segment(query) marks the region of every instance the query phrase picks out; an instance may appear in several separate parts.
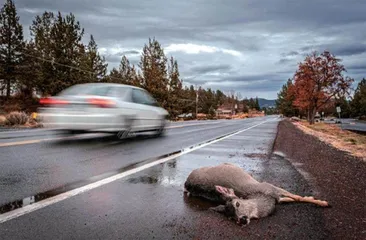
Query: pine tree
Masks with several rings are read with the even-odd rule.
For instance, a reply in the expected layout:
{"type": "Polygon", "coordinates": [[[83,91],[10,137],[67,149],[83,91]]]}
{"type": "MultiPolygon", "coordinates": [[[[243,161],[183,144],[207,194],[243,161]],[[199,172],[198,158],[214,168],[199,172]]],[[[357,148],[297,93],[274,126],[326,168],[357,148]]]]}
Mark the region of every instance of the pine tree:
{"type": "Polygon", "coordinates": [[[258,97],[256,97],[255,102],[255,109],[258,111],[260,111],[260,107],[258,97]]]}
{"type": "Polygon", "coordinates": [[[256,104],[254,99],[252,98],[250,98],[249,101],[249,109],[253,110],[254,109],[256,108],[256,104]]]}
{"type": "Polygon", "coordinates": [[[20,76],[20,71],[19,67],[22,62],[24,45],[23,34],[23,27],[19,22],[19,18],[14,2],[11,0],[6,0],[6,1],[0,11],[0,65],[5,82],[3,83],[6,88],[6,95],[8,99],[11,93],[11,89],[15,86],[17,78],[20,76]]]}
{"type": "Polygon", "coordinates": [[[175,118],[178,115],[182,113],[182,104],[181,100],[182,96],[182,83],[179,77],[180,77],[177,61],[172,57],[171,56],[168,67],[169,73],[169,89],[168,91],[169,95],[168,97],[169,101],[168,106],[169,104],[169,108],[168,110],[171,118],[175,118]]]}
{"type": "Polygon", "coordinates": [[[139,65],[139,66],[142,71],[143,80],[142,85],[147,91],[151,93],[153,97],[157,100],[161,107],[167,108],[168,102],[168,87],[167,64],[167,59],[164,53],[163,49],[160,44],[155,38],[151,39],[149,37],[149,43],[144,45],[143,51],[139,65]]]}
{"type": "Polygon", "coordinates": [[[292,95],[289,90],[293,85],[292,80],[288,79],[286,83],[282,87],[282,88],[278,94],[277,93],[277,98],[275,102],[276,106],[280,113],[284,115],[289,117],[298,115],[298,110],[293,106],[293,102],[295,98],[296,97],[292,95]]]}
{"type": "Polygon", "coordinates": [[[122,57],[122,58],[118,69],[114,68],[111,71],[109,75],[110,82],[131,85],[140,87],[138,86],[142,85],[139,83],[141,82],[140,77],[136,71],[135,66],[130,64],[129,59],[125,56],[122,57]]]}
{"type": "Polygon", "coordinates": [[[33,57],[37,56],[37,52],[35,48],[35,43],[32,41],[27,41],[26,43],[25,41],[25,46],[23,51],[24,55],[23,57],[23,61],[20,67],[21,76],[18,78],[21,91],[25,99],[30,99],[33,95],[34,91],[37,90],[38,82],[40,78],[40,68],[39,61],[38,61],[33,57]]]}
{"type": "Polygon", "coordinates": [[[132,76],[132,69],[129,61],[125,55],[122,58],[119,68],[119,70],[122,80],[121,78],[123,84],[132,84],[133,79],[132,76]]]}
{"type": "Polygon", "coordinates": [[[351,106],[352,116],[355,117],[366,117],[366,80],[364,77],[358,84],[357,88],[355,91],[354,96],[350,104],[351,106]]]}
{"type": "Polygon", "coordinates": [[[218,107],[222,105],[225,101],[225,96],[223,92],[219,90],[216,90],[215,99],[215,105],[218,107]]]}
{"type": "MultiPolygon", "coordinates": [[[[86,47],[86,52],[83,54],[84,56],[80,65],[80,68],[87,71],[92,73],[86,73],[87,77],[88,75],[86,82],[100,82],[104,80],[105,79],[108,65],[106,62],[105,57],[100,56],[99,52],[98,51],[98,47],[94,39],[93,35],[90,35],[90,40],[87,46],[86,47]]],[[[82,49],[81,52],[83,52],[82,49]]]]}
{"type": "Polygon", "coordinates": [[[31,35],[34,36],[35,45],[40,58],[41,71],[40,75],[39,88],[44,95],[53,95],[72,85],[86,81],[81,76],[86,74],[80,71],[80,64],[85,56],[85,50],[81,41],[85,30],[80,25],[80,24],[72,13],[63,17],[59,11],[56,17],[52,12],[45,12],[40,16],[36,16],[31,27],[31,35]]]}

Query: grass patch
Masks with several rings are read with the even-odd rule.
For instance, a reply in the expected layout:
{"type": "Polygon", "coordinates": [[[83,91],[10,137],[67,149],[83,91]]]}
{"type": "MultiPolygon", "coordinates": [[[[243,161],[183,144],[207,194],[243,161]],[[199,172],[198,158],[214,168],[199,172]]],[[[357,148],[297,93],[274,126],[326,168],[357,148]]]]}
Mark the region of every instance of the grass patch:
{"type": "Polygon", "coordinates": [[[362,158],[366,161],[366,135],[359,134],[351,131],[346,130],[342,130],[338,125],[334,124],[327,124],[322,122],[311,125],[306,122],[297,122],[293,123],[306,133],[313,135],[319,138],[320,140],[329,144],[336,148],[347,152],[354,156],[362,158]]]}
{"type": "Polygon", "coordinates": [[[0,115],[0,126],[1,126],[5,125],[6,121],[6,117],[2,115],[0,115]]]}

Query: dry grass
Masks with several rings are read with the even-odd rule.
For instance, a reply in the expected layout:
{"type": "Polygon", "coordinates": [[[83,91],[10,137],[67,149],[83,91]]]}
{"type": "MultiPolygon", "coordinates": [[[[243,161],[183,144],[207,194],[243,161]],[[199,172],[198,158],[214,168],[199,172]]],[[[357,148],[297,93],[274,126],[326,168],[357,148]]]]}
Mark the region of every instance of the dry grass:
{"type": "Polygon", "coordinates": [[[352,132],[347,130],[343,130],[338,126],[334,124],[317,123],[313,125],[310,125],[306,122],[295,122],[293,123],[304,132],[308,134],[314,135],[322,141],[336,148],[349,153],[354,156],[358,157],[366,161],[366,136],[352,132]]]}
{"type": "Polygon", "coordinates": [[[6,121],[6,117],[2,115],[0,115],[0,126],[1,126],[5,125],[6,121]]]}
{"type": "Polygon", "coordinates": [[[6,120],[5,124],[8,125],[13,126],[20,125],[24,125],[28,123],[29,121],[29,117],[26,113],[22,112],[15,112],[15,111],[6,115],[6,120]]]}

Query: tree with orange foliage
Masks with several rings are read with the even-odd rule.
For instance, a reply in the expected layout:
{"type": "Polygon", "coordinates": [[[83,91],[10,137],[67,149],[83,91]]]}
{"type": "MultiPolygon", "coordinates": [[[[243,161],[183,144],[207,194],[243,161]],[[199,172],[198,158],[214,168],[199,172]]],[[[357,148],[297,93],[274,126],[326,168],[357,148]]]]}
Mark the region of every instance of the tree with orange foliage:
{"type": "Polygon", "coordinates": [[[345,67],[339,62],[342,61],[328,51],[324,51],[320,56],[316,51],[306,57],[304,61],[300,63],[297,71],[294,76],[294,83],[290,92],[295,95],[295,99],[293,103],[299,110],[306,111],[308,116],[308,122],[313,125],[316,112],[329,102],[331,99],[348,95],[350,86],[354,80],[349,77],[344,77],[342,72],[346,71],[345,67]]]}

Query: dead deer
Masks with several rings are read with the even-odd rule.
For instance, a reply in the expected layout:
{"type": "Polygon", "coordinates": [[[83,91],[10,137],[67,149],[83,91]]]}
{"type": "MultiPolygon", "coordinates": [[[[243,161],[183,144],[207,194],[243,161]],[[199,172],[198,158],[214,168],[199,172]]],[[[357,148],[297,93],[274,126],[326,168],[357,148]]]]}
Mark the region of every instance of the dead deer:
{"type": "Polygon", "coordinates": [[[310,196],[303,197],[289,192],[266,182],[259,182],[241,168],[231,163],[224,163],[219,165],[210,167],[203,167],[192,171],[189,175],[184,185],[184,192],[191,196],[200,197],[221,204],[221,205],[210,209],[218,212],[223,213],[230,218],[234,218],[238,224],[244,225],[249,224],[251,219],[257,219],[269,216],[275,209],[276,203],[293,202],[303,202],[315,204],[324,207],[329,207],[328,202],[314,199],[314,197],[310,196]]]}

